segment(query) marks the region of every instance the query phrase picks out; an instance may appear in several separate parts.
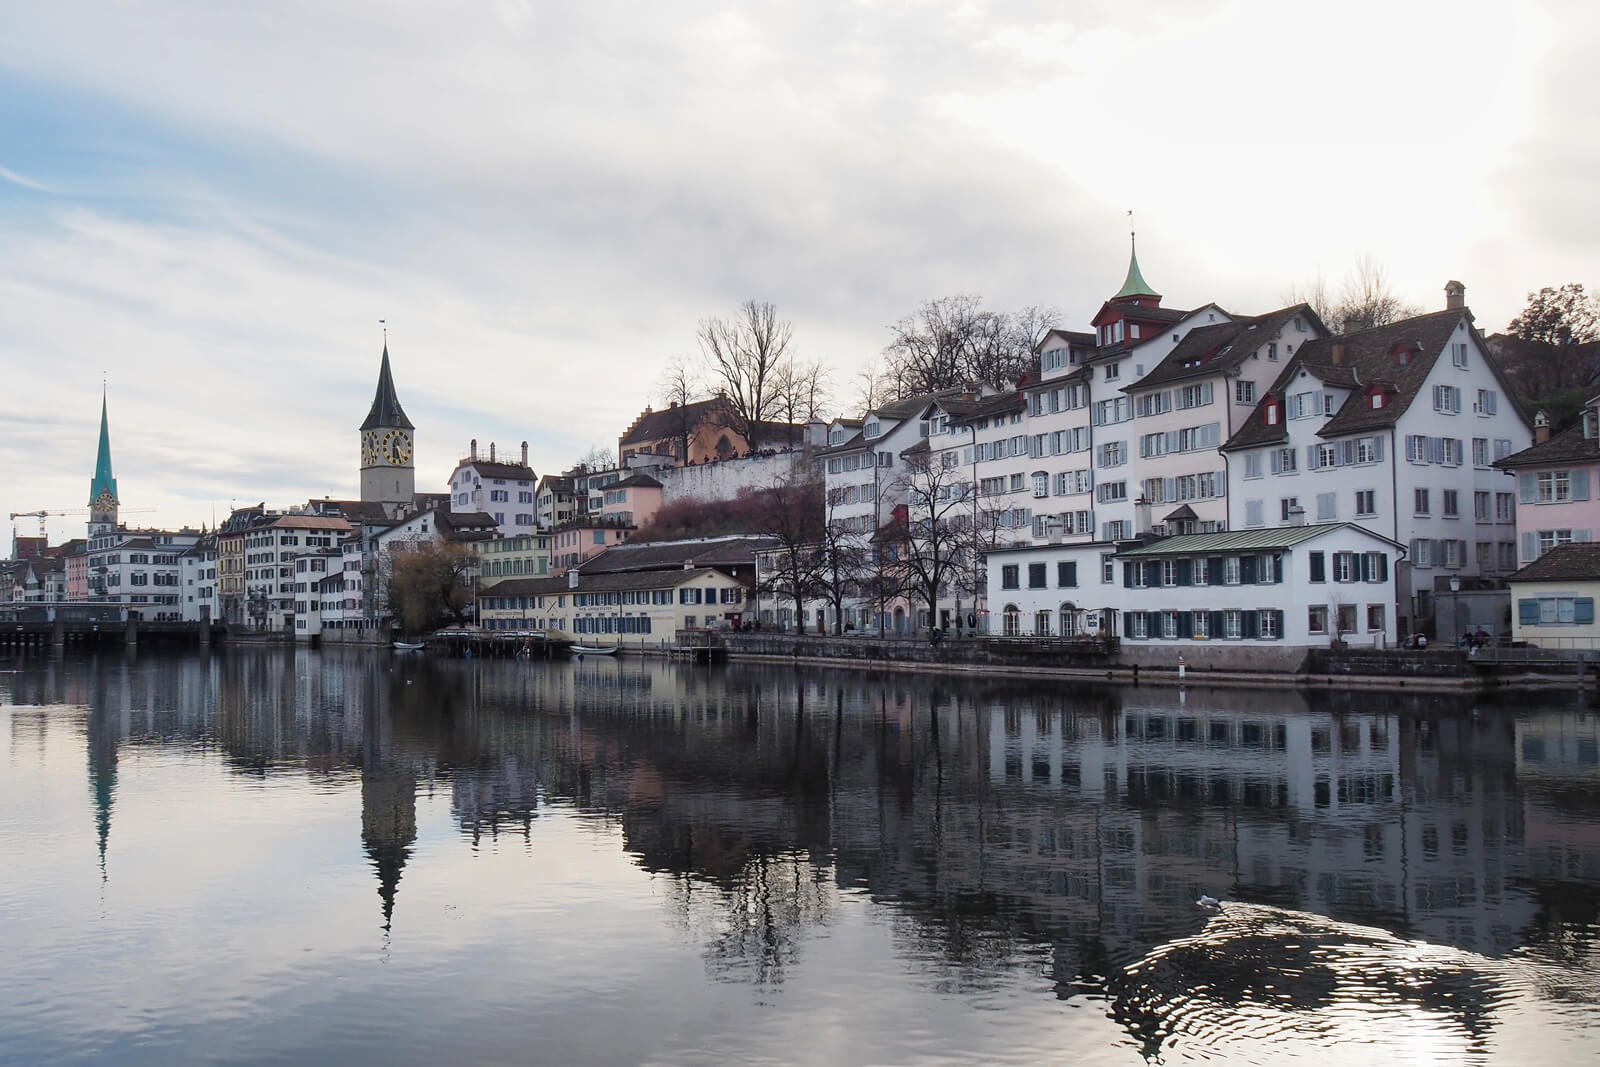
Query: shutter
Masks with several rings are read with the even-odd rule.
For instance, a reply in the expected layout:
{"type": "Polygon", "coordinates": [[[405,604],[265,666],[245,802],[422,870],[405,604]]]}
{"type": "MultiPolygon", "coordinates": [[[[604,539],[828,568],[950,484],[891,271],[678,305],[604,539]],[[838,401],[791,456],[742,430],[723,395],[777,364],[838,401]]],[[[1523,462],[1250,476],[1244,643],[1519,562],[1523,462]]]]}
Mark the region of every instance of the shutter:
{"type": "Polygon", "coordinates": [[[1280,585],[1283,581],[1283,558],[1281,553],[1273,556],[1273,582],[1280,585]]]}
{"type": "Polygon", "coordinates": [[[1130,562],[1124,562],[1123,569],[1123,586],[1126,588],[1132,588],[1133,584],[1132,574],[1133,575],[1132,567],[1141,564],[1130,562]]]}
{"type": "Polygon", "coordinates": [[[1307,457],[1306,466],[1308,470],[1314,470],[1319,469],[1319,458],[1318,449],[1315,444],[1308,444],[1306,448],[1307,457]]]}
{"type": "Polygon", "coordinates": [[[1210,636],[1214,639],[1221,639],[1225,637],[1226,619],[1226,612],[1221,610],[1212,610],[1210,614],[1211,623],[1210,636]]]}
{"type": "Polygon", "coordinates": [[[1537,495],[1537,488],[1536,475],[1525,473],[1518,476],[1519,496],[1519,503],[1535,503],[1537,495]]]}
{"type": "Polygon", "coordinates": [[[1522,541],[1522,561],[1524,565],[1532,562],[1538,557],[1538,538],[1535,532],[1526,532],[1521,535],[1522,541]]]}
{"type": "Polygon", "coordinates": [[[1193,561],[1187,558],[1182,558],[1177,561],[1177,584],[1180,586],[1188,586],[1193,584],[1192,579],[1192,565],[1193,561]]]}
{"type": "Polygon", "coordinates": [[[1571,499],[1577,501],[1589,499],[1589,475],[1587,470],[1572,470],[1570,474],[1571,499]]]}
{"type": "Polygon", "coordinates": [[[1211,585],[1223,585],[1225,580],[1225,567],[1223,557],[1211,557],[1206,561],[1208,565],[1211,585]]]}
{"type": "Polygon", "coordinates": [[[1520,598],[1518,602],[1519,624],[1526,626],[1538,624],[1540,613],[1538,600],[1534,598],[1520,598]]]}
{"type": "Polygon", "coordinates": [[[1285,629],[1284,625],[1285,619],[1285,613],[1281,610],[1274,610],[1276,639],[1280,640],[1284,639],[1285,629]]]}
{"type": "Polygon", "coordinates": [[[1359,580],[1363,582],[1370,582],[1374,580],[1372,573],[1372,558],[1365,553],[1360,553],[1355,557],[1359,562],[1359,580]]]}
{"type": "Polygon", "coordinates": [[[1589,542],[1592,538],[1592,531],[1588,529],[1574,529],[1572,532],[1574,542],[1589,542]]]}
{"type": "Polygon", "coordinates": [[[1352,465],[1355,461],[1355,441],[1351,440],[1340,442],[1338,450],[1339,462],[1343,465],[1352,465]]]}
{"type": "Polygon", "coordinates": [[[1594,604],[1593,598],[1587,597],[1575,598],[1574,605],[1575,610],[1574,621],[1578,624],[1591,624],[1595,621],[1594,604]]]}
{"type": "Polygon", "coordinates": [[[1149,561],[1145,564],[1146,568],[1146,585],[1152,587],[1159,586],[1162,580],[1161,571],[1161,565],[1159,561],[1149,561]]]}
{"type": "Polygon", "coordinates": [[[1389,558],[1387,553],[1382,553],[1377,557],[1378,565],[1378,571],[1376,580],[1380,582],[1387,582],[1389,575],[1388,570],[1389,558]]]}
{"type": "Polygon", "coordinates": [[[1067,573],[1067,585],[1070,587],[1076,587],[1078,583],[1077,580],[1077,564],[1074,560],[1066,563],[1067,573]]]}
{"type": "MultiPolygon", "coordinates": [[[[1194,631],[1193,618],[1193,613],[1189,611],[1179,611],[1177,622],[1178,628],[1177,637],[1181,640],[1187,640],[1192,639],[1194,631]]],[[[1592,621],[1592,601],[1590,601],[1590,621],[1592,621]]],[[[1585,621],[1580,618],[1578,621],[1585,621]]]]}
{"type": "Polygon", "coordinates": [[[1270,469],[1272,474],[1277,474],[1281,473],[1281,451],[1274,449],[1271,454],[1271,458],[1270,469]]]}
{"type": "Polygon", "coordinates": [[[1258,612],[1254,611],[1241,611],[1241,637],[1247,639],[1257,638],[1259,634],[1258,612]]]}
{"type": "Polygon", "coordinates": [[[1133,636],[1133,612],[1129,611],[1123,611],[1124,637],[1131,639],[1133,636]]]}
{"type": "Polygon", "coordinates": [[[1240,557],[1240,576],[1241,584],[1255,584],[1257,580],[1257,557],[1248,555],[1240,557]]]}
{"type": "Polygon", "coordinates": [[[1321,552],[1310,552],[1309,557],[1309,577],[1311,582],[1326,582],[1325,554],[1321,552]]]}

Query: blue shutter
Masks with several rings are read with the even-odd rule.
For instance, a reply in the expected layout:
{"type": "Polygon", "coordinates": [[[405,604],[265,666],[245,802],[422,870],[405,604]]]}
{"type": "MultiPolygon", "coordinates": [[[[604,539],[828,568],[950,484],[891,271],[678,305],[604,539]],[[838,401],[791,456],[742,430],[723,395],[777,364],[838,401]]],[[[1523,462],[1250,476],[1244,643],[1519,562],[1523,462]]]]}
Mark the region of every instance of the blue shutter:
{"type": "Polygon", "coordinates": [[[1226,621],[1226,611],[1214,610],[1210,612],[1211,621],[1210,634],[1212,639],[1221,639],[1225,637],[1226,621]]]}
{"type": "Polygon", "coordinates": [[[1369,582],[1373,580],[1372,569],[1372,560],[1366,553],[1361,553],[1355,556],[1358,566],[1356,573],[1359,580],[1363,582],[1369,582]]]}
{"type": "Polygon", "coordinates": [[[1123,611],[1124,637],[1129,639],[1133,638],[1133,612],[1129,611],[1123,611]]]}
{"type": "Polygon", "coordinates": [[[1519,598],[1518,603],[1519,623],[1525,626],[1538,625],[1540,614],[1538,600],[1534,598],[1519,598]]]}
{"type": "Polygon", "coordinates": [[[1250,555],[1240,557],[1240,584],[1255,584],[1257,577],[1257,557],[1250,555]]]}
{"type": "Polygon", "coordinates": [[[1593,598],[1587,597],[1575,598],[1574,604],[1575,608],[1574,622],[1578,624],[1591,624],[1595,621],[1594,602],[1593,598]]]}
{"type": "Polygon", "coordinates": [[[1572,470],[1569,475],[1570,483],[1571,499],[1575,501],[1589,500],[1589,477],[1588,470],[1572,470]]]}
{"type": "Polygon", "coordinates": [[[1280,640],[1284,639],[1285,631],[1285,614],[1283,610],[1274,610],[1273,614],[1276,618],[1276,625],[1275,629],[1276,635],[1276,639],[1280,640]]]}
{"type": "Polygon", "coordinates": [[[1283,581],[1283,558],[1281,553],[1272,556],[1273,564],[1273,582],[1280,585],[1283,581]]]}
{"type": "Polygon", "coordinates": [[[1146,580],[1145,585],[1153,587],[1161,585],[1161,563],[1153,560],[1146,563],[1146,580]]]}
{"type": "Polygon", "coordinates": [[[1537,558],[1539,550],[1538,545],[1538,535],[1534,532],[1524,532],[1522,536],[1522,563],[1525,565],[1532,562],[1537,558]]]}
{"type": "MultiPolygon", "coordinates": [[[[1179,611],[1177,622],[1178,630],[1177,637],[1182,640],[1187,640],[1192,638],[1194,630],[1192,611],[1179,611]]],[[[1592,620],[1592,601],[1591,603],[1591,622],[1592,620]]]]}
{"type": "Polygon", "coordinates": [[[1225,569],[1224,558],[1219,556],[1208,559],[1207,563],[1209,567],[1211,585],[1223,585],[1225,580],[1225,569]]]}
{"type": "Polygon", "coordinates": [[[1137,565],[1142,565],[1135,562],[1124,562],[1123,567],[1124,572],[1123,577],[1123,584],[1125,588],[1132,588],[1133,584],[1132,574],[1133,575],[1132,568],[1137,565]]]}
{"type": "Polygon", "coordinates": [[[1325,554],[1319,550],[1308,553],[1309,567],[1309,581],[1316,583],[1326,582],[1325,554]]]}
{"type": "Polygon", "coordinates": [[[1389,575],[1388,570],[1389,558],[1387,553],[1383,553],[1378,556],[1378,572],[1375,580],[1382,582],[1387,582],[1389,575]]]}
{"type": "Polygon", "coordinates": [[[1259,634],[1259,626],[1258,615],[1256,611],[1242,611],[1241,616],[1241,637],[1247,639],[1256,638],[1259,634]]]}
{"type": "Polygon", "coordinates": [[[1192,584],[1192,560],[1185,558],[1177,559],[1176,573],[1177,585],[1182,586],[1188,586],[1192,584]]]}
{"type": "Polygon", "coordinates": [[[1537,498],[1537,483],[1535,474],[1525,473],[1518,476],[1519,496],[1519,503],[1534,503],[1537,498]]]}

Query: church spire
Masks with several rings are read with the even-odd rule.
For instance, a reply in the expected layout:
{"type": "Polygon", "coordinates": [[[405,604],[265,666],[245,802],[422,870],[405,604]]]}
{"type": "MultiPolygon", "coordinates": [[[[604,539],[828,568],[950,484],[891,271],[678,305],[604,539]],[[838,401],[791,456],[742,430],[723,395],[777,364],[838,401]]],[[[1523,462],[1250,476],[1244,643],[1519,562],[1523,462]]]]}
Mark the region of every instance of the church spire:
{"type": "Polygon", "coordinates": [[[116,511],[119,501],[116,482],[113,472],[109,441],[107,399],[103,390],[101,417],[95,471],[90,487],[89,502],[91,513],[90,526],[116,526],[116,511]]]}
{"type": "Polygon", "coordinates": [[[377,388],[372,406],[360,429],[364,431],[379,428],[391,428],[414,429],[412,422],[408,419],[400,405],[393,382],[387,345],[385,341],[377,388]]]}
{"type": "MultiPolygon", "coordinates": [[[[1130,229],[1130,261],[1127,275],[1122,287],[1111,299],[1116,300],[1136,300],[1141,297],[1154,298],[1158,303],[1161,297],[1144,279],[1138,264],[1136,250],[1136,232],[1130,229]]],[[[1132,214],[1130,210],[1130,223],[1132,214]]]]}

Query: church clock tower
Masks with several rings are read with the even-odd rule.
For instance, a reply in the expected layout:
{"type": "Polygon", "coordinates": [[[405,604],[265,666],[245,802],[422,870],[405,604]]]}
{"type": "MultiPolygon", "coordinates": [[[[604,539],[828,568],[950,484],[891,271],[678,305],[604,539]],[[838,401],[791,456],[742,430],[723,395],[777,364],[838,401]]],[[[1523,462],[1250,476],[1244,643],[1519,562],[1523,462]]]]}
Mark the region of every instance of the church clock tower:
{"type": "Polygon", "coordinates": [[[393,383],[388,352],[385,343],[376,393],[371,408],[360,428],[361,501],[383,503],[392,516],[401,505],[410,505],[414,499],[414,427],[400,406],[393,383]]]}
{"type": "Polygon", "coordinates": [[[119,503],[116,480],[113,475],[110,452],[106,400],[103,394],[101,419],[95,471],[91,484],[89,496],[90,517],[87,531],[91,537],[113,531],[117,527],[119,503]]]}

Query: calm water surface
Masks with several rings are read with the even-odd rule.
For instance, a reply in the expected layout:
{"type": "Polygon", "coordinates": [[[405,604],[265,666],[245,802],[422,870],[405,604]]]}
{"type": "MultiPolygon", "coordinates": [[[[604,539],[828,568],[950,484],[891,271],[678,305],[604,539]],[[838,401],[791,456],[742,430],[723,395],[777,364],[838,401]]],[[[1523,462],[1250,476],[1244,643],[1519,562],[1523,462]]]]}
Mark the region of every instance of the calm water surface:
{"type": "Polygon", "coordinates": [[[1406,696],[1067,687],[992,680],[605,661],[547,664],[396,659],[385,653],[231,651],[216,656],[0,660],[0,1061],[23,1063],[975,1063],[1576,1063],[1600,1058],[1600,727],[1577,699],[1491,704],[1406,696]]]}

